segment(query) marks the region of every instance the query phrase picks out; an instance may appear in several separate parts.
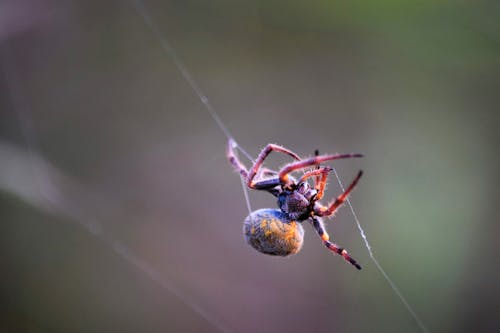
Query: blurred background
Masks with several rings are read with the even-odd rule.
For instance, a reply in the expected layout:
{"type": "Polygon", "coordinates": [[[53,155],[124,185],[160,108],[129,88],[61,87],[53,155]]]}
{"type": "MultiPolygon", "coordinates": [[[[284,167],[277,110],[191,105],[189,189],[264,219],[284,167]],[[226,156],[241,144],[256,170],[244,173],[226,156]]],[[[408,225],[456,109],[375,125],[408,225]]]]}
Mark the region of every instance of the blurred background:
{"type": "MultiPolygon", "coordinates": [[[[0,1],[0,272],[0,332],[420,332],[419,328],[371,261],[347,206],[326,223],[331,236],[363,265],[360,272],[326,250],[308,224],[303,251],[289,259],[261,255],[243,242],[242,223],[248,212],[239,178],[225,160],[226,138],[129,0],[85,1],[0,1]]],[[[500,6],[498,1],[264,1],[168,1],[145,1],[154,23],[175,49],[240,145],[254,156],[268,143],[279,143],[306,157],[318,149],[324,153],[363,152],[366,158],[334,163],[345,184],[362,168],[366,173],[351,198],[376,256],[431,332],[495,332],[500,324],[498,233],[499,166],[500,6]]],[[[252,208],[277,207],[274,198],[265,192],[250,192],[252,208]]],[[[272,155],[267,166],[277,168],[289,161],[278,154],[272,155]]],[[[326,198],[332,198],[341,191],[332,175],[326,198]]]]}

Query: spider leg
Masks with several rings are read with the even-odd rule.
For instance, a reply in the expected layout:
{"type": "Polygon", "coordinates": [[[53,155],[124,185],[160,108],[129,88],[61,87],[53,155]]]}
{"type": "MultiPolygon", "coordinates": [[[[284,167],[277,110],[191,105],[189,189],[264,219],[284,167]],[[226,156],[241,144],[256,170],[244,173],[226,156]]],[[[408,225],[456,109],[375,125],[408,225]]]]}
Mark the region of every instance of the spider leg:
{"type": "Polygon", "coordinates": [[[268,190],[273,188],[281,184],[279,178],[271,178],[260,181],[254,182],[252,188],[258,190],[268,190]]]}
{"type": "MultiPolygon", "coordinates": [[[[328,172],[322,174],[320,179],[318,183],[317,181],[315,188],[319,191],[318,192],[316,196],[316,200],[321,200],[324,194],[324,193],[326,186],[328,174],[328,172]]],[[[330,169],[329,171],[330,171],[334,169],[330,169]]]]}
{"type": "Polygon", "coordinates": [[[264,176],[277,176],[278,172],[267,168],[261,168],[261,174],[264,176]]]}
{"type": "Polygon", "coordinates": [[[318,192],[316,195],[316,200],[320,200],[323,197],[326,184],[327,177],[329,172],[333,170],[332,168],[328,167],[323,167],[307,172],[300,178],[299,183],[304,182],[307,178],[315,176],[315,188],[318,192]]]}
{"type": "Polygon", "coordinates": [[[318,177],[323,175],[324,174],[328,174],[331,170],[332,172],[332,168],[328,167],[323,167],[321,168],[315,169],[307,172],[303,174],[303,176],[299,179],[298,183],[304,182],[307,179],[314,176],[314,177],[318,177]]]}
{"type": "MultiPolygon", "coordinates": [[[[315,184],[317,185],[320,181],[320,176],[316,176],[315,179],[315,184]]],[[[319,149],[315,149],[314,154],[314,156],[319,156],[319,149]]],[[[316,169],[320,169],[321,166],[318,164],[316,167],[316,169]]]]}
{"type": "MultiPolygon", "coordinates": [[[[315,188],[318,192],[316,196],[316,200],[321,200],[324,194],[324,191],[326,187],[326,183],[328,174],[323,174],[315,177],[315,188]]],[[[319,156],[319,149],[315,149],[314,154],[314,156],[319,156]]],[[[321,165],[319,163],[317,166],[316,164],[316,169],[320,169],[321,165]]]]}
{"type": "Polygon", "coordinates": [[[312,157],[308,159],[302,160],[288,164],[281,169],[279,173],[279,177],[282,183],[287,183],[288,181],[289,173],[305,168],[323,163],[324,162],[339,159],[345,158],[349,158],[362,157],[362,154],[336,154],[334,155],[323,155],[312,157]]]}
{"type": "MultiPolygon", "coordinates": [[[[254,179],[262,165],[267,156],[273,151],[281,152],[290,156],[295,159],[300,161],[300,157],[296,154],[289,150],[281,146],[273,144],[268,144],[261,152],[257,158],[254,164],[250,170],[247,177],[247,185],[251,188],[255,188],[255,184],[254,179]]],[[[281,176],[280,179],[281,181],[281,176]]]]}
{"type": "Polygon", "coordinates": [[[231,139],[228,140],[227,157],[228,159],[231,164],[235,170],[239,172],[242,177],[246,180],[248,177],[248,171],[246,168],[239,160],[236,156],[234,149],[236,145],[235,141],[231,139]]]}
{"type": "Polygon", "coordinates": [[[329,240],[329,236],[326,231],[323,224],[322,220],[318,217],[312,217],[312,224],[315,229],[325,245],[329,249],[335,253],[343,257],[347,261],[354,266],[359,270],[361,270],[361,266],[349,255],[347,251],[329,240]]]}
{"type": "MultiPolygon", "coordinates": [[[[265,190],[276,196],[278,195],[278,192],[273,189],[282,183],[279,178],[271,178],[256,182],[252,182],[252,186],[248,185],[249,172],[241,161],[237,157],[234,149],[236,146],[234,140],[228,140],[227,157],[229,161],[235,170],[239,172],[242,177],[244,178],[248,186],[254,189],[265,190]]],[[[279,146],[273,145],[268,145],[259,156],[258,160],[254,164],[252,170],[254,170],[257,164],[257,167],[254,175],[252,176],[254,177],[260,169],[264,175],[276,176],[278,173],[274,171],[267,168],[261,168],[263,161],[268,154],[273,150],[281,151],[288,154],[297,159],[301,159],[297,155],[279,146]],[[266,155],[262,157],[263,153],[266,155]],[[260,158],[260,165],[258,163],[260,158]]]]}
{"type": "Polygon", "coordinates": [[[337,209],[337,208],[341,206],[354,188],[357,184],[363,173],[361,170],[355,178],[350,184],[346,190],[339,196],[336,198],[334,202],[330,204],[331,205],[327,208],[325,207],[320,205],[319,208],[315,209],[314,213],[319,216],[329,216],[333,214],[337,209]]]}

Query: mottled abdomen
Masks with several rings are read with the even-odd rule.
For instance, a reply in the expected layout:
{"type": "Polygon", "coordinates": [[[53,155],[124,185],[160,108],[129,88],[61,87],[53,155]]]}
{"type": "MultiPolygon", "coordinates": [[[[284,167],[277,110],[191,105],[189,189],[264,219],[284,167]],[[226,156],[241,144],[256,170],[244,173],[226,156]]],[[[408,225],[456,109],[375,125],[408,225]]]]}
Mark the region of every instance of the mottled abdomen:
{"type": "Polygon", "coordinates": [[[301,224],[295,221],[289,221],[286,216],[281,210],[275,209],[261,209],[251,213],[245,220],[243,230],[247,243],[260,252],[271,255],[286,256],[297,253],[302,248],[304,231],[301,224]]]}

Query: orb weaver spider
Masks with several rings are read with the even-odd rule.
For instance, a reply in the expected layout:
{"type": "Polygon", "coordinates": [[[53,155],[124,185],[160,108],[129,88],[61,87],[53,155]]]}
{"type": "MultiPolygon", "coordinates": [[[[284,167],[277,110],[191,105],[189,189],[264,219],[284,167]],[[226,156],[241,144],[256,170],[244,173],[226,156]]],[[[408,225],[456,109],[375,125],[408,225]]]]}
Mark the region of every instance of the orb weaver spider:
{"type": "Polygon", "coordinates": [[[246,184],[250,189],[266,191],[277,197],[279,209],[266,208],[253,211],[246,217],[243,230],[247,243],[260,252],[271,255],[286,256],[299,252],[302,247],[304,231],[301,222],[308,220],[312,225],[328,249],[341,256],[347,261],[358,269],[362,269],[360,265],[350,256],[346,250],[333,243],[325,229],[322,218],[332,216],[338,208],[342,205],[361,177],[363,172],[360,171],[344,192],[326,207],[319,202],[323,197],[329,172],[333,170],[329,167],[321,166],[322,163],[338,159],[362,157],[362,154],[351,154],[317,155],[303,160],[295,153],[279,145],[269,144],[262,150],[257,159],[249,170],[240,162],[235,153],[236,143],[231,138],[228,142],[227,157],[232,166],[243,178],[246,184]],[[264,161],[272,151],[284,153],[297,160],[282,167],[278,172],[262,167],[264,161]],[[309,168],[315,166],[316,168],[305,172],[298,181],[289,174],[293,172],[309,168]],[[307,180],[314,177],[314,186],[310,185],[307,180]]]}

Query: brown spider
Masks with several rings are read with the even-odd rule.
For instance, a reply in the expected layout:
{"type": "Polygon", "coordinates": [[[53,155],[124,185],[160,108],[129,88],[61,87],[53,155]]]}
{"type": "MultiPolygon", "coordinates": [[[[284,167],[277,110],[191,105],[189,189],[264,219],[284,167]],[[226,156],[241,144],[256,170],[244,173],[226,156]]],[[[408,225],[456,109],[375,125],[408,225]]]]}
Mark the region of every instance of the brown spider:
{"type": "Polygon", "coordinates": [[[302,247],[304,233],[301,222],[309,220],[328,249],[341,256],[358,269],[362,268],[345,250],[330,241],[321,217],[332,216],[340,205],[341,206],[362,176],[361,170],[355,178],[343,193],[327,206],[322,205],[319,201],[323,197],[328,175],[332,168],[320,166],[325,162],[345,158],[362,157],[362,154],[349,154],[319,155],[302,160],[298,155],[287,149],[278,145],[268,144],[262,151],[249,171],[238,159],[234,151],[236,144],[233,140],[229,140],[227,156],[234,169],[239,172],[250,189],[267,191],[278,198],[279,209],[260,209],[251,213],[245,220],[243,229],[247,243],[260,252],[271,255],[286,256],[297,253],[302,247]],[[289,155],[297,161],[285,165],[279,172],[261,168],[265,159],[273,150],[289,155]],[[298,181],[290,175],[290,173],[312,167],[316,165],[316,169],[305,172],[298,181]],[[314,176],[314,187],[310,186],[306,180],[314,176]],[[266,175],[270,178],[262,178],[266,175]]]}

